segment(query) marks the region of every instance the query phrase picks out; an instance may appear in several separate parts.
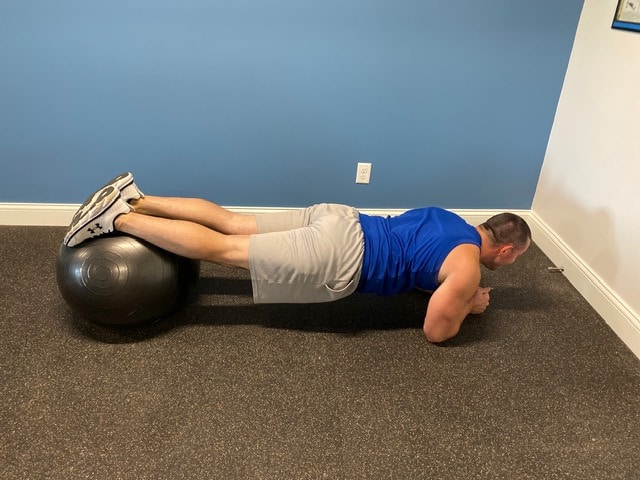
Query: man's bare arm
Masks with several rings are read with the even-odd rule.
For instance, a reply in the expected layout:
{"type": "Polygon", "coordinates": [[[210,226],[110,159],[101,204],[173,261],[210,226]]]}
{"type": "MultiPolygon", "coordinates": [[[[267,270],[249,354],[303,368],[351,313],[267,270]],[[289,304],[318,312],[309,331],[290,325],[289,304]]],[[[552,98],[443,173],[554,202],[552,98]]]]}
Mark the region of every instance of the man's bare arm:
{"type": "Polygon", "coordinates": [[[470,245],[462,245],[453,250],[443,265],[441,271],[442,282],[430,298],[423,327],[424,334],[429,342],[438,343],[451,338],[457,334],[464,319],[471,313],[481,313],[489,303],[489,289],[479,289],[480,277],[480,271],[477,248],[470,245]]]}

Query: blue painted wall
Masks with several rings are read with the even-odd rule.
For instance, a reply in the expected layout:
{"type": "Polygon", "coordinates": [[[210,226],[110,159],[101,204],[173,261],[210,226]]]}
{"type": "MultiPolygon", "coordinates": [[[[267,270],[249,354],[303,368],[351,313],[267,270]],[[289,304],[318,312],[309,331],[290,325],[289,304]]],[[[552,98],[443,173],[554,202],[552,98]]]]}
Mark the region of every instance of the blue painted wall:
{"type": "Polygon", "coordinates": [[[369,208],[406,208],[430,204],[453,208],[530,208],[580,13],[583,0],[460,0],[453,2],[410,0],[6,0],[0,3],[0,163],[0,202],[80,203],[89,192],[122,170],[133,170],[143,190],[158,194],[204,196],[226,205],[261,206],[301,206],[320,201],[342,202],[369,208]],[[373,162],[372,182],[368,187],[354,184],[356,162],[373,162]]]}

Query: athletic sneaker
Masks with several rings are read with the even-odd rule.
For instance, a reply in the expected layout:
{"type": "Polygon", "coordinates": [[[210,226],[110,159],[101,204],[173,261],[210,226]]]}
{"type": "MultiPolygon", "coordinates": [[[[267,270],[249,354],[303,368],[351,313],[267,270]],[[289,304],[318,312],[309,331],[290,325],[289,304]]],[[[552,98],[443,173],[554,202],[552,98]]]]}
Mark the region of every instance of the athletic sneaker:
{"type": "Polygon", "coordinates": [[[134,182],[133,176],[130,172],[126,172],[119,175],[106,184],[104,187],[111,185],[117,188],[120,192],[122,198],[125,202],[129,202],[130,200],[137,199],[144,197],[144,194],[142,193],[134,182]]]}
{"type": "Polygon", "coordinates": [[[122,198],[126,203],[134,199],[138,199],[144,196],[142,192],[138,188],[134,181],[133,174],[126,172],[117,176],[95,192],[92,196],[88,197],[83,204],[79,207],[72,220],[70,226],[70,230],[87,212],[87,208],[95,202],[97,197],[103,190],[109,186],[112,186],[119,190],[122,198]]]}
{"type": "Polygon", "coordinates": [[[103,235],[114,231],[114,221],[119,215],[131,212],[134,208],[122,199],[120,191],[114,185],[107,185],[90,196],[81,209],[74,217],[69,230],[64,239],[64,244],[70,247],[75,246],[89,239],[103,235]]]}

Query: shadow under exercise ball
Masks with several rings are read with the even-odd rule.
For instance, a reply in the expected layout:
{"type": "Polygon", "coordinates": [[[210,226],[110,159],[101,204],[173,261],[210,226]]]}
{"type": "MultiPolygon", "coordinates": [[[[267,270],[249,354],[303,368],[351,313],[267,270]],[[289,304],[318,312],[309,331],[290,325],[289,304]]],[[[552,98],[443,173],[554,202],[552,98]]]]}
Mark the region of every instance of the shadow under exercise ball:
{"type": "Polygon", "coordinates": [[[58,255],[56,273],[58,287],[62,296],[73,312],[86,320],[107,325],[134,325],[150,321],[175,312],[187,302],[200,273],[200,262],[175,255],[141,240],[125,235],[118,235],[90,240],[72,248],[62,245],[58,255]]]}

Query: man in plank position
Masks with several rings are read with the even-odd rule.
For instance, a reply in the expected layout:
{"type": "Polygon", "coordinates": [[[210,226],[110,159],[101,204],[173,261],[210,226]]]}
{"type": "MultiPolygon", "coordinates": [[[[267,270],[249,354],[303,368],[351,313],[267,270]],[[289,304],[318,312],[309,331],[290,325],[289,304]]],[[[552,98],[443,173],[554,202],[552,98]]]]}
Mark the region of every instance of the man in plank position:
{"type": "Polygon", "coordinates": [[[142,194],[129,172],[115,178],[88,198],[75,215],[64,240],[66,246],[73,247],[89,239],[115,231],[132,235],[181,256],[250,270],[254,302],[259,303],[312,303],[338,300],[356,292],[392,295],[418,288],[432,293],[428,303],[423,328],[427,340],[436,344],[456,335],[467,315],[483,313],[489,304],[489,288],[480,288],[481,264],[492,270],[512,263],[527,250],[531,242],[531,231],[523,218],[511,213],[498,214],[475,228],[453,213],[437,207],[415,208],[395,217],[370,216],[360,213],[353,207],[335,204],[320,204],[302,209],[259,215],[238,214],[204,199],[160,197],[142,194]]]}

